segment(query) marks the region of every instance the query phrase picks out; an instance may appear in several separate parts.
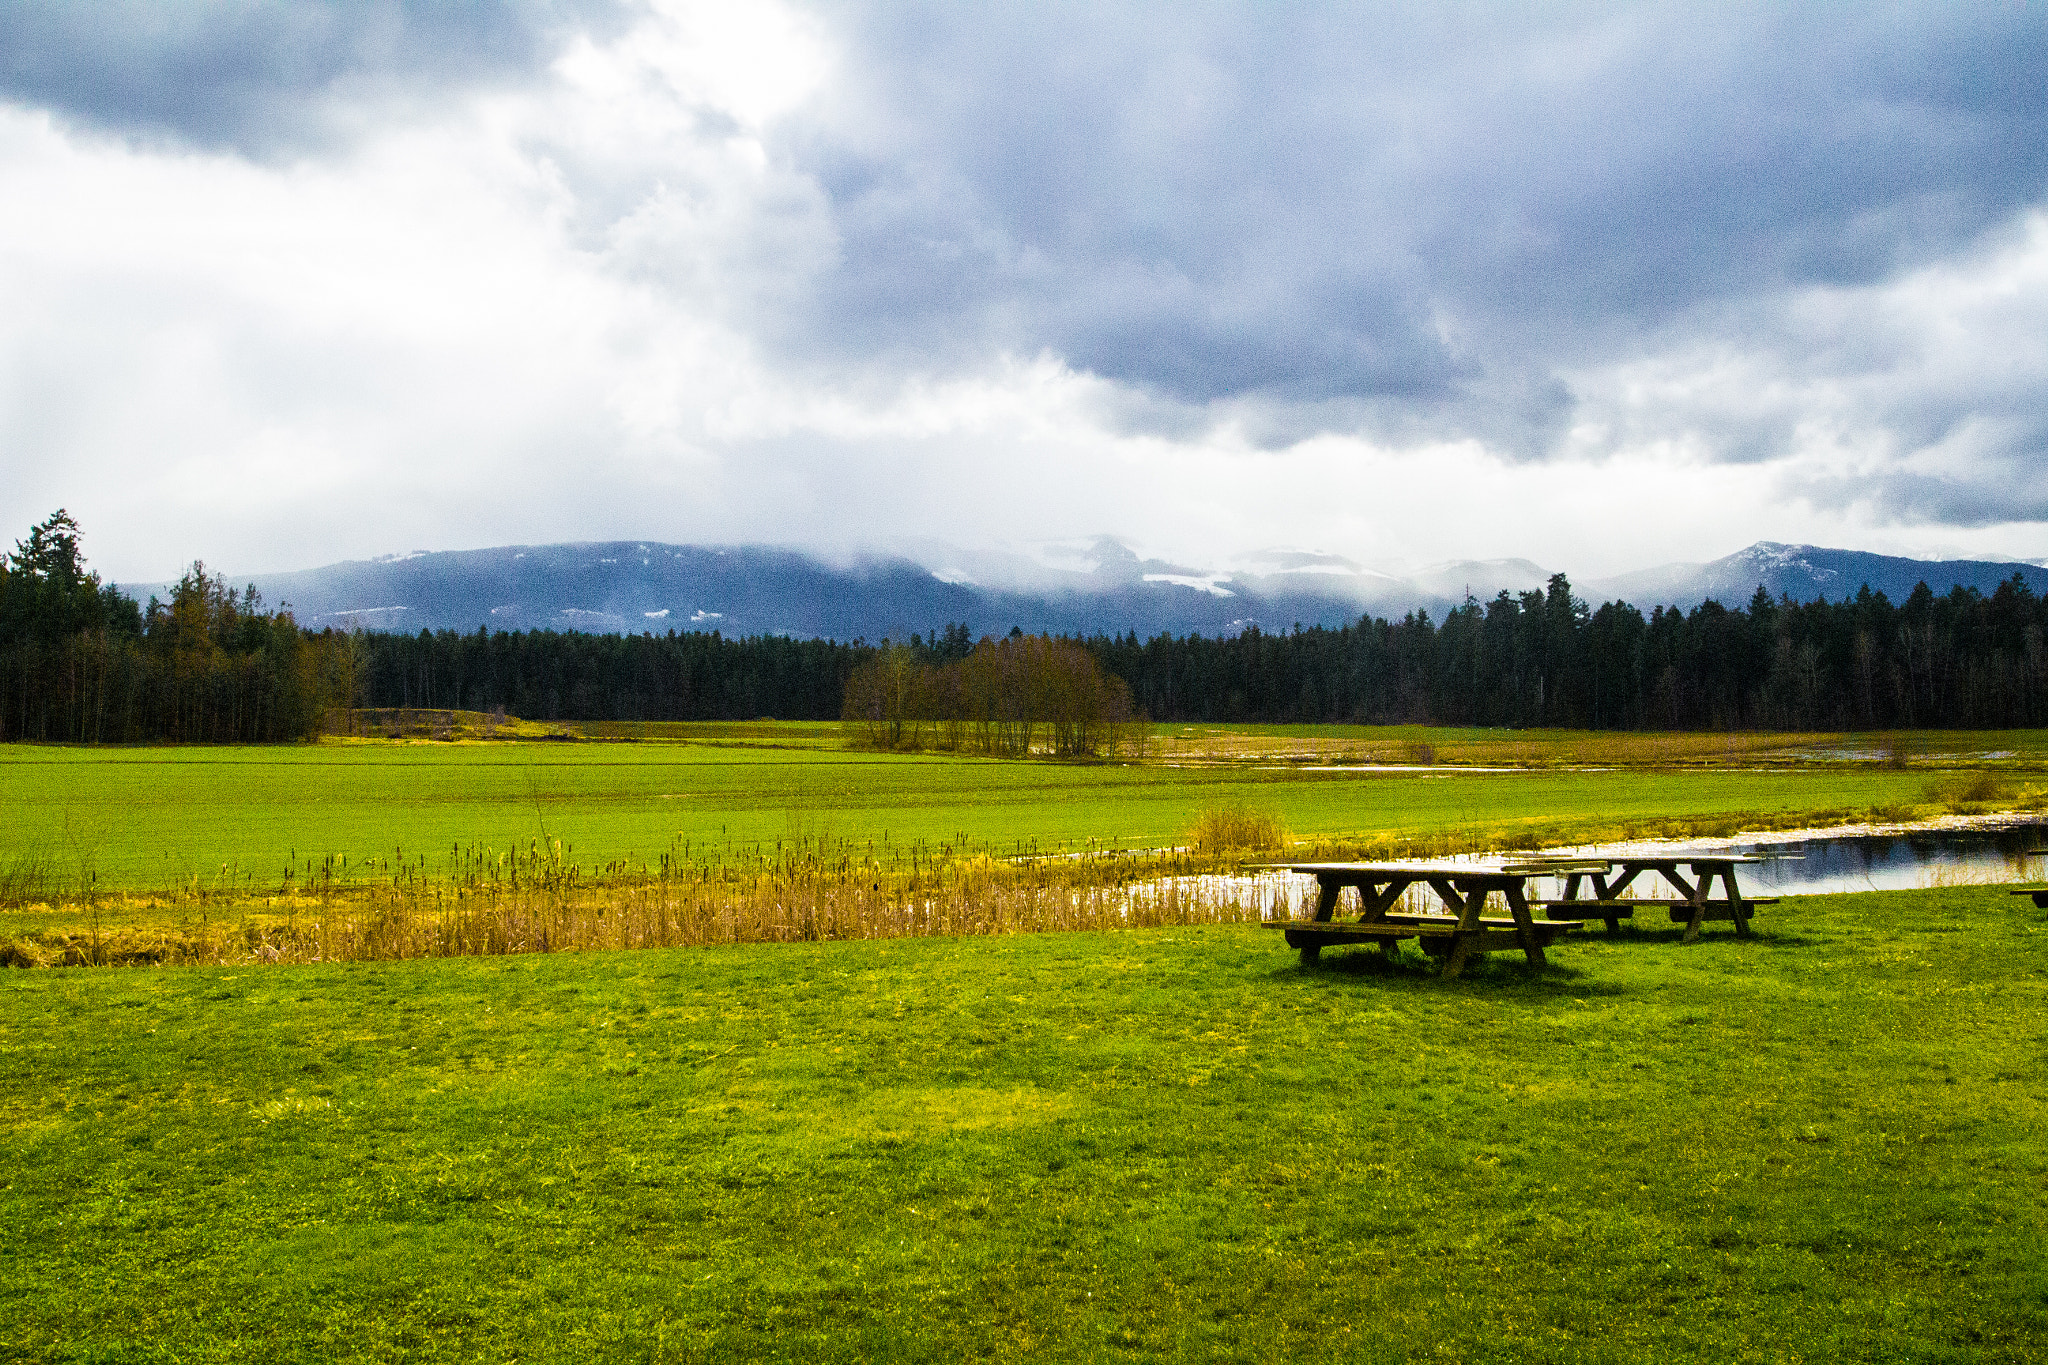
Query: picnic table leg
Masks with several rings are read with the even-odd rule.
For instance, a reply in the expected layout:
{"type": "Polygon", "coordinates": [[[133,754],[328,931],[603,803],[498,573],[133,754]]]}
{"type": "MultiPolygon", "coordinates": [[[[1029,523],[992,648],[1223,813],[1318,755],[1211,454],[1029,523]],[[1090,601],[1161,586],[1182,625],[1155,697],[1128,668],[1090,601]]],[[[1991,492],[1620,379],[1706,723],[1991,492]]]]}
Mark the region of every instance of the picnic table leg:
{"type": "MultiPolygon", "coordinates": [[[[1396,878],[1375,890],[1360,885],[1361,923],[1384,922],[1388,911],[1412,882],[1396,878]]],[[[1383,959],[1390,963],[1397,961],[1400,954],[1400,941],[1390,936],[1379,938],[1378,945],[1383,959]]]]}
{"type": "MultiPolygon", "coordinates": [[[[1573,872],[1567,875],[1562,898],[1565,902],[1579,900],[1581,883],[1591,880],[1595,901],[1608,899],[1604,876],[1597,873],[1573,872]]],[[[1619,931],[1619,919],[1612,916],[1602,916],[1611,934],[1619,931]]],[[[1546,911],[1546,918],[1561,918],[1554,902],[1546,911]]],[[[1571,918],[1584,918],[1574,914],[1571,918]]]]}
{"type": "Polygon", "coordinates": [[[1484,898],[1484,891],[1461,893],[1449,880],[1431,878],[1429,884],[1458,918],[1458,932],[1454,933],[1440,973],[1443,978],[1452,979],[1459,975],[1470,953],[1471,941],[1478,931],[1477,920],[1484,898]]]}
{"type": "Polygon", "coordinates": [[[1334,880],[1319,881],[1319,896],[1314,918],[1314,922],[1327,922],[1331,920],[1342,886],[1334,880]]]}
{"type": "MultiPolygon", "coordinates": [[[[1339,882],[1319,878],[1319,895],[1313,922],[1328,922],[1332,918],[1337,900],[1342,888],[1339,882]]],[[[1318,965],[1322,945],[1318,942],[1307,942],[1299,946],[1300,966],[1305,969],[1312,969],[1318,965]]]]}
{"type": "Polygon", "coordinates": [[[1361,911],[1361,922],[1379,922],[1384,920],[1389,909],[1400,897],[1410,883],[1397,879],[1389,881],[1383,888],[1369,895],[1364,887],[1360,887],[1361,911]]]}
{"type": "Polygon", "coordinates": [[[1754,937],[1750,922],[1749,908],[1743,899],[1737,885],[1735,869],[1732,864],[1723,870],[1722,878],[1738,938],[1747,939],[1754,937]]]}
{"type": "Polygon", "coordinates": [[[1521,887],[1510,885],[1503,890],[1527,960],[1533,966],[1541,968],[1547,965],[1544,951],[1534,925],[1533,916],[1521,887]]]}
{"type": "Polygon", "coordinates": [[[1453,943],[1441,969],[1441,978],[1446,979],[1455,979],[1461,972],[1470,953],[1470,934],[1460,933],[1453,936],[1453,943]]]}
{"type": "Polygon", "coordinates": [[[1696,942],[1700,934],[1705,909],[1704,902],[1709,879],[1702,878],[1690,886],[1678,872],[1675,864],[1660,869],[1667,880],[1683,893],[1690,904],[1691,914],[1681,941],[1687,944],[1696,942]]]}
{"type": "MultiPolygon", "coordinates": [[[[1635,870],[1629,870],[1610,883],[1610,874],[1593,873],[1591,877],[1596,899],[1602,901],[1618,898],[1620,891],[1634,878],[1635,870]]],[[[1609,936],[1619,935],[1621,922],[1619,916],[1610,914],[1602,916],[1609,936]]]]}

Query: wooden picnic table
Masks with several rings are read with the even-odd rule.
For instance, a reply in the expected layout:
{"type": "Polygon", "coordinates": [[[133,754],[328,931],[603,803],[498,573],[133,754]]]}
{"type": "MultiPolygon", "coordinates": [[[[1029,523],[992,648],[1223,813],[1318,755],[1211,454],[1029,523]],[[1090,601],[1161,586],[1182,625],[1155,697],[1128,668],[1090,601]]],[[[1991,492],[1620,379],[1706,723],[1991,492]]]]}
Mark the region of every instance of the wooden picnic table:
{"type": "Polygon", "coordinates": [[[1453,862],[1277,863],[1282,869],[1316,876],[1319,893],[1313,920],[1270,920],[1267,926],[1284,931],[1289,946],[1299,949],[1303,966],[1315,965],[1323,947],[1348,942],[1376,942],[1391,960],[1403,938],[1416,938],[1427,953],[1441,960],[1443,977],[1457,977],[1472,954],[1518,947],[1532,966],[1544,965],[1544,948],[1560,934],[1581,927],[1577,921],[1535,918],[1524,890],[1528,877],[1558,871],[1558,863],[1491,865],[1453,862]],[[1405,891],[1416,885],[1429,887],[1448,913],[1403,913],[1392,910],[1405,891]],[[1356,920],[1335,920],[1334,913],[1343,890],[1355,887],[1362,911],[1356,920]],[[1486,901],[1497,892],[1505,899],[1508,916],[1485,915],[1486,901]]]}
{"type": "Polygon", "coordinates": [[[1732,920],[1738,938],[1753,937],[1750,919],[1754,906],[1777,903],[1775,898],[1747,898],[1740,892],[1735,869],[1740,865],[1762,863],[1761,856],[1718,853],[1588,854],[1583,861],[1601,865],[1598,869],[1564,870],[1565,885],[1561,899],[1542,902],[1546,915],[1603,919],[1610,933],[1618,932],[1620,921],[1647,907],[1667,907],[1672,921],[1685,924],[1684,943],[1697,941],[1704,921],[1732,920]],[[1622,898],[1622,892],[1644,873],[1655,873],[1679,893],[1677,897],[1622,898]],[[1711,894],[1718,879],[1725,893],[1718,900],[1711,894]],[[1591,889],[1591,896],[1581,896],[1581,889],[1591,889]]]}

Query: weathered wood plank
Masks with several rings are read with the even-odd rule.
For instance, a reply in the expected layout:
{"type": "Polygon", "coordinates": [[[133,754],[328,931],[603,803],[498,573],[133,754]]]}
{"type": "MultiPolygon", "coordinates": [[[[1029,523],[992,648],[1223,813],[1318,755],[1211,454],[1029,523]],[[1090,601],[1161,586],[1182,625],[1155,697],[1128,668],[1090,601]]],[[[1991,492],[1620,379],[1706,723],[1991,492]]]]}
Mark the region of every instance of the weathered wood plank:
{"type": "MultiPolygon", "coordinates": [[[[1290,947],[1299,947],[1308,943],[1333,944],[1411,938],[1446,941],[1467,938],[1485,946],[1482,950],[1522,946],[1523,931],[1510,922],[1491,924],[1483,928],[1463,929],[1444,924],[1346,921],[1327,924],[1301,921],[1274,922],[1269,926],[1282,930],[1290,947]]],[[[1582,927],[1581,922],[1537,921],[1533,931],[1545,947],[1559,937],[1582,927]]]]}

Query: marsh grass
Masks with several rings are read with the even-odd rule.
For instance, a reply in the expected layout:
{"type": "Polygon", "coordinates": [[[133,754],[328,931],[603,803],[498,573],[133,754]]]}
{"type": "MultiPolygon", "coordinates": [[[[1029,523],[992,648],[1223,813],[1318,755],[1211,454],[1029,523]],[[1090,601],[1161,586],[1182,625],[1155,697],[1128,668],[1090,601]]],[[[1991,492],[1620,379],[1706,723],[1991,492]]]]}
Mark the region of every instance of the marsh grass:
{"type": "Polygon", "coordinates": [[[62,879],[49,858],[18,858],[8,865],[15,899],[0,904],[0,965],[27,967],[364,961],[690,946],[1018,934],[1247,923],[1298,908],[1241,875],[1264,862],[1433,858],[1656,838],[1725,837],[1743,831],[1853,821],[1880,813],[1852,808],[1614,821],[1533,820],[1413,833],[1287,840],[1274,815],[1246,805],[1207,809],[1185,844],[1149,850],[1096,842],[1021,852],[961,833],[950,840],[858,841],[834,835],[830,818],[799,810],[785,818],[786,838],[756,844],[676,842],[656,860],[584,861],[564,841],[533,838],[516,848],[453,845],[438,857],[395,848],[387,858],[352,860],[334,855],[295,861],[265,882],[235,864],[144,893],[101,891],[88,872],[62,879]]]}
{"type": "Polygon", "coordinates": [[[878,848],[825,837],[795,837],[765,848],[688,853],[679,848],[652,865],[615,862],[585,868],[559,840],[504,853],[482,848],[454,851],[442,867],[403,853],[366,878],[330,859],[309,866],[270,895],[248,896],[192,886],[167,895],[115,899],[94,907],[90,927],[79,904],[40,905],[40,927],[0,941],[0,963],[19,966],[196,964],[390,960],[591,950],[1101,930],[1257,921],[1268,902],[1229,877],[1201,876],[1233,864],[1176,850],[1093,850],[1074,856],[1006,857],[947,844],[878,848]]]}
{"type": "Polygon", "coordinates": [[[1278,850],[1287,842],[1286,833],[1278,813],[1240,802],[1206,807],[1197,817],[1186,837],[1186,843],[1199,853],[1225,853],[1233,851],[1269,852],[1278,850]]]}
{"type": "Polygon", "coordinates": [[[1923,789],[1923,798],[1926,802],[1940,805],[1954,813],[1981,811],[1999,804],[2011,803],[2023,794],[2019,784],[1998,772],[1975,771],[1945,774],[1929,781],[1923,789]]]}
{"type": "Polygon", "coordinates": [[[0,861],[0,905],[16,906],[49,899],[58,893],[53,863],[46,849],[32,846],[0,861]]]}

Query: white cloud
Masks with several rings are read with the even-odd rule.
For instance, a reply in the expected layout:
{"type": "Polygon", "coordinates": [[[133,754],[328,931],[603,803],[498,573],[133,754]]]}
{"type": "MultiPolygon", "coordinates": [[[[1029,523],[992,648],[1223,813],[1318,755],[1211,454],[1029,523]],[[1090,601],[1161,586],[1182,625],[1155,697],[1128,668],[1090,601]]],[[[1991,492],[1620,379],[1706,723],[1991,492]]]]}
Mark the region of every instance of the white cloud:
{"type": "MultiPolygon", "coordinates": [[[[529,69],[374,108],[350,138],[254,159],[222,138],[133,139],[17,102],[0,113],[0,470],[0,518],[21,529],[60,503],[81,517],[93,562],[119,578],[161,578],[195,555],[232,572],[283,569],[397,549],[582,539],[769,540],[841,548],[910,535],[1013,547],[1109,533],[1203,571],[1288,545],[1386,567],[1519,554],[1587,577],[1673,558],[1711,558],[1757,539],[2048,556],[2048,240],[2036,170],[1982,135],[1989,98],[1852,134],[1841,165],[1815,160],[1841,112],[1815,95],[1771,131],[1841,204],[1799,201],[1796,183],[1734,184],[1769,158],[1726,131],[1791,78],[1749,44],[1776,31],[1756,14],[1719,35],[1671,34],[1653,14],[1502,30],[1477,48],[1431,24],[1389,22],[1373,85],[1344,63],[1370,47],[1354,24],[1317,49],[1314,15],[1214,16],[1183,28],[1097,15],[1074,36],[1016,14],[992,37],[958,16],[660,2],[567,39],[529,69]],[[1676,76],[1685,101],[1637,88],[1667,38],[1713,57],[1676,76]],[[1888,199],[1856,176],[1888,155],[1934,188],[1888,199]],[[1951,164],[2011,182],[1987,199],[1951,164]]],[[[1861,80],[1855,34],[1815,58],[1861,80]]]]}

